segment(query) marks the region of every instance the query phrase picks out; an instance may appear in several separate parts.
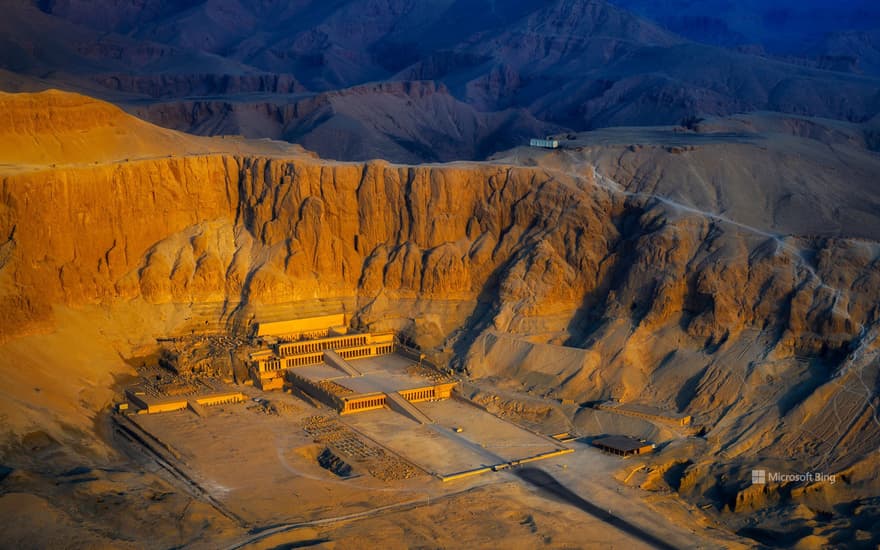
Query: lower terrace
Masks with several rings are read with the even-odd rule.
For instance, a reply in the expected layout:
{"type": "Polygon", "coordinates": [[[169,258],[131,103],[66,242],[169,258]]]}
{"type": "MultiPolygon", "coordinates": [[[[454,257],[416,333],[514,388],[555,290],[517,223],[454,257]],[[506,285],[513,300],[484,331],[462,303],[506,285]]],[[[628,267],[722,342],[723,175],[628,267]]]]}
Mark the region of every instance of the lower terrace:
{"type": "MultiPolygon", "coordinates": [[[[301,367],[288,370],[287,375],[291,383],[343,414],[365,411],[389,406],[394,408],[395,395],[409,402],[416,402],[449,398],[456,382],[433,370],[421,367],[418,363],[400,354],[392,354],[347,361],[329,351],[324,364],[301,367]]],[[[423,420],[417,412],[404,409],[403,413],[423,420]]],[[[400,408],[407,409],[406,405],[400,402],[400,408]]]]}

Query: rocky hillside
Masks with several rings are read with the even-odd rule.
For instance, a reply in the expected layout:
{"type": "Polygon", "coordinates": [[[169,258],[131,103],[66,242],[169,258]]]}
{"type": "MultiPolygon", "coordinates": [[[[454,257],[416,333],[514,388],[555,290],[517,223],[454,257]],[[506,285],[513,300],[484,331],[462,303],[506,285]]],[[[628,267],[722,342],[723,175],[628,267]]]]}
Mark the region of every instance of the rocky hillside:
{"type": "MultiPolygon", "coordinates": [[[[857,334],[855,327],[872,322],[872,298],[854,294],[843,318],[819,305],[831,285],[810,287],[832,275],[842,256],[855,272],[833,274],[835,280],[849,281],[840,292],[871,292],[872,243],[848,240],[846,230],[835,238],[778,237],[730,220],[682,208],[661,197],[663,186],[621,190],[585,165],[563,171],[543,161],[532,167],[504,163],[401,166],[385,163],[335,164],[308,157],[283,158],[252,154],[211,153],[208,143],[196,141],[203,149],[179,156],[94,164],[88,150],[79,153],[79,163],[30,170],[3,177],[3,234],[9,235],[4,271],[14,284],[8,297],[33,305],[141,297],[152,302],[225,301],[283,302],[325,295],[415,298],[492,299],[492,304],[521,318],[539,317],[566,308],[574,311],[586,300],[603,300],[606,308],[630,307],[632,320],[650,318],[655,309],[693,313],[693,330],[717,341],[728,332],[777,322],[790,329],[786,316],[809,319],[810,331],[797,330],[795,339],[808,345],[817,337],[827,348],[829,334],[857,334]],[[805,284],[810,296],[802,315],[782,314],[778,297],[803,294],[805,284]],[[721,273],[730,278],[739,271],[755,289],[744,294],[738,284],[714,288],[721,273]],[[708,262],[700,259],[728,246],[741,251],[708,262]],[[762,277],[754,270],[764,263],[771,265],[762,277]],[[737,308],[715,306],[720,302],[739,303],[737,308]]],[[[50,102],[45,125],[67,114],[50,102]]],[[[105,128],[126,116],[108,107],[105,128]]],[[[7,96],[12,104],[24,103],[19,113],[28,113],[29,97],[7,96]]],[[[147,139],[159,152],[167,145],[147,139]]],[[[101,104],[82,105],[95,111],[101,104]]]]}
{"type": "Polygon", "coordinates": [[[530,137],[541,136],[563,130],[560,126],[539,121],[523,108],[482,113],[454,97],[444,85],[431,81],[399,81],[365,85],[312,95],[304,94],[293,95],[289,99],[265,98],[259,101],[233,100],[220,98],[166,101],[130,106],[130,110],[137,116],[165,127],[206,135],[242,135],[246,137],[282,139],[302,145],[326,158],[361,160],[383,158],[412,163],[482,158],[502,147],[506,149],[527,142],[530,137]]]}
{"type": "Polygon", "coordinates": [[[699,42],[766,52],[770,55],[796,57],[812,64],[837,63],[831,70],[862,72],[877,75],[876,66],[866,51],[852,47],[880,28],[880,9],[872,2],[859,1],[831,4],[818,0],[781,0],[771,3],[749,0],[733,3],[722,1],[708,0],[697,4],[684,0],[676,0],[660,3],[643,0],[612,0],[614,4],[655,21],[666,29],[699,42]],[[821,44],[838,46],[835,52],[822,49],[821,44]]]}

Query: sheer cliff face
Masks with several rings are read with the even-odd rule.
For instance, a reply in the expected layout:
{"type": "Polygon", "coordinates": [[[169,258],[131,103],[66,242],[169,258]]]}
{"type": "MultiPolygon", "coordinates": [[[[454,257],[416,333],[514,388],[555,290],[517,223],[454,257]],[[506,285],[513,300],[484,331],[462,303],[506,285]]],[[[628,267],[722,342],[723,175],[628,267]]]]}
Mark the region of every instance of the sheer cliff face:
{"type": "MultiPolygon", "coordinates": [[[[337,165],[310,160],[197,156],[33,172],[4,177],[2,231],[9,238],[3,274],[7,279],[4,314],[18,320],[39,319],[51,303],[80,303],[141,297],[150,302],[222,301],[264,303],[353,295],[474,300],[481,292],[495,269],[508,265],[525,277],[535,277],[536,289],[554,301],[576,302],[596,277],[581,277],[577,271],[592,271],[618,233],[609,216],[615,202],[604,193],[589,193],[555,182],[541,170],[496,166],[395,167],[384,163],[337,165]]],[[[526,293],[510,281],[502,290],[513,298],[526,293]]],[[[3,323],[7,331],[26,331],[26,323],[3,323]]]]}
{"type": "MultiPolygon", "coordinates": [[[[682,192],[716,199],[702,206],[716,211],[732,204],[734,217],[743,219],[749,208],[730,185],[704,187],[719,177],[736,179],[737,173],[711,165],[712,147],[663,157],[654,149],[620,151],[612,147],[527,161],[531,166],[501,162],[416,166],[325,162],[296,150],[196,138],[146,125],[112,107],[77,96],[52,92],[35,96],[4,96],[4,163],[18,156],[33,164],[4,167],[0,181],[0,311],[4,338],[46,327],[52,304],[115,303],[139,298],[149,303],[226,303],[230,306],[274,304],[334,297],[355,299],[363,322],[380,322],[390,309],[411,320],[419,315],[394,304],[405,301],[466,303],[458,317],[438,320],[430,338],[413,326],[400,325],[431,346],[444,344],[462,360],[475,336],[488,329],[516,332],[553,342],[603,347],[612,355],[620,344],[613,327],[630,326],[629,342],[670,326],[686,335],[688,347],[712,349],[749,328],[761,329],[789,353],[831,354],[844,351],[878,317],[878,248],[874,241],[824,237],[775,237],[767,232],[658,197],[667,184],[646,171],[648,163],[687,183],[682,192]],[[634,180],[620,184],[596,173],[593,162],[606,174],[634,180]],[[62,164],[46,166],[47,151],[62,164]],[[189,151],[173,157],[166,151],[189,151]]],[[[785,168],[791,161],[771,155],[779,180],[807,181],[810,171],[785,168]]],[[[845,188],[826,185],[829,175],[822,172],[817,189],[832,189],[828,201],[847,194],[845,188]]],[[[755,205],[753,218],[780,218],[777,207],[755,205]]],[[[760,181],[756,184],[773,196],[786,197],[787,189],[760,181]]],[[[637,361],[649,370],[663,359],[639,357],[637,361]]]]}
{"type": "MultiPolygon", "coordinates": [[[[204,155],[26,172],[5,176],[0,187],[2,254],[4,337],[13,336],[46,319],[53,303],[81,304],[141,298],[152,303],[220,302],[265,304],[333,297],[434,300],[475,302],[469,328],[548,333],[561,330],[576,345],[602,334],[603,323],[624,321],[637,330],[657,330],[672,323],[712,346],[749,327],[777,331],[791,348],[815,353],[845,349],[861,328],[875,320],[880,276],[877,246],[871,242],[840,240],[780,240],[649,198],[622,194],[608,181],[589,172],[575,175],[537,168],[479,164],[403,167],[385,163],[337,164],[316,160],[204,155]]],[[[447,336],[457,327],[445,326],[447,336]]]]}

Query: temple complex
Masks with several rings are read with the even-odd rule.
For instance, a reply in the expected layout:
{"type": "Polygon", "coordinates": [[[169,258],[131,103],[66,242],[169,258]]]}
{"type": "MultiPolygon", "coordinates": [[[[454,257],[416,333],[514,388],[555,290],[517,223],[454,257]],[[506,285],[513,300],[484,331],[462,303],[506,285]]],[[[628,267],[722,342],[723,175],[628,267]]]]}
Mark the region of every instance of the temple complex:
{"type": "Polygon", "coordinates": [[[426,474],[448,482],[570,453],[572,449],[554,439],[500,418],[458,392],[459,381],[451,373],[428,362],[425,355],[398,342],[392,332],[354,332],[347,328],[344,314],[258,324],[248,338],[223,335],[188,337],[162,340],[174,353],[162,354],[156,366],[139,368],[140,380],[125,391],[126,402],[118,404],[121,430],[140,442],[159,441],[153,452],[169,452],[173,463],[186,453],[202,456],[202,449],[214,444],[217,433],[235,433],[244,438],[262,426],[277,426],[286,447],[294,440],[300,457],[314,456],[319,466],[342,478],[367,474],[381,480],[396,480],[426,474]],[[211,366],[224,360],[230,364],[228,371],[211,366]],[[220,431],[212,435],[201,431],[210,426],[220,431]]]}
{"type": "Polygon", "coordinates": [[[394,334],[390,332],[376,333],[350,333],[343,324],[345,320],[341,314],[257,325],[256,334],[262,338],[277,338],[269,347],[251,354],[250,375],[254,385],[265,391],[283,388],[286,381],[318,400],[344,414],[389,407],[422,422],[426,421],[423,415],[410,407],[408,403],[449,398],[456,382],[429,369],[421,368],[419,363],[395,352],[394,334]]]}

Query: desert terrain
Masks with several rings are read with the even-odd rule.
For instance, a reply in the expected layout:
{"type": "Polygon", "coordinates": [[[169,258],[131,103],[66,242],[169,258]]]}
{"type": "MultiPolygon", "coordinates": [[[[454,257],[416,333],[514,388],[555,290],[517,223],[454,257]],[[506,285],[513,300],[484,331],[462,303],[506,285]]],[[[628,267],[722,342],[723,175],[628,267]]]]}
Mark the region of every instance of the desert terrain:
{"type": "Polygon", "coordinates": [[[150,125],[107,103],[70,92],[0,94],[0,240],[0,410],[3,420],[0,541],[9,546],[269,548],[387,546],[632,547],[873,546],[880,542],[877,469],[880,428],[878,416],[880,165],[870,124],[770,113],[711,118],[689,126],[633,127],[559,134],[560,149],[512,148],[480,161],[422,164],[330,161],[286,142],[188,135],[150,125]],[[128,387],[160,366],[168,342],[245,342],[258,324],[342,312],[354,332],[391,332],[458,379],[455,400],[419,405],[437,424],[420,425],[387,408],[344,417],[304,394],[242,386],[245,402],[192,410],[133,416],[118,413],[128,387]],[[324,447],[313,417],[328,417],[372,449],[351,462],[355,476],[340,476],[340,465],[322,466],[324,447]],[[518,459],[566,432],[568,452],[530,464],[445,482],[435,476],[482,464],[518,459]],[[655,453],[625,458],[603,453],[590,442],[613,433],[655,443],[655,453]],[[833,474],[835,482],[751,484],[753,469],[833,474]],[[648,417],[601,405],[611,402],[650,412],[648,417]],[[682,415],[693,417],[689,426],[668,421],[682,415]],[[444,457],[445,444],[463,446],[444,457]]]}

